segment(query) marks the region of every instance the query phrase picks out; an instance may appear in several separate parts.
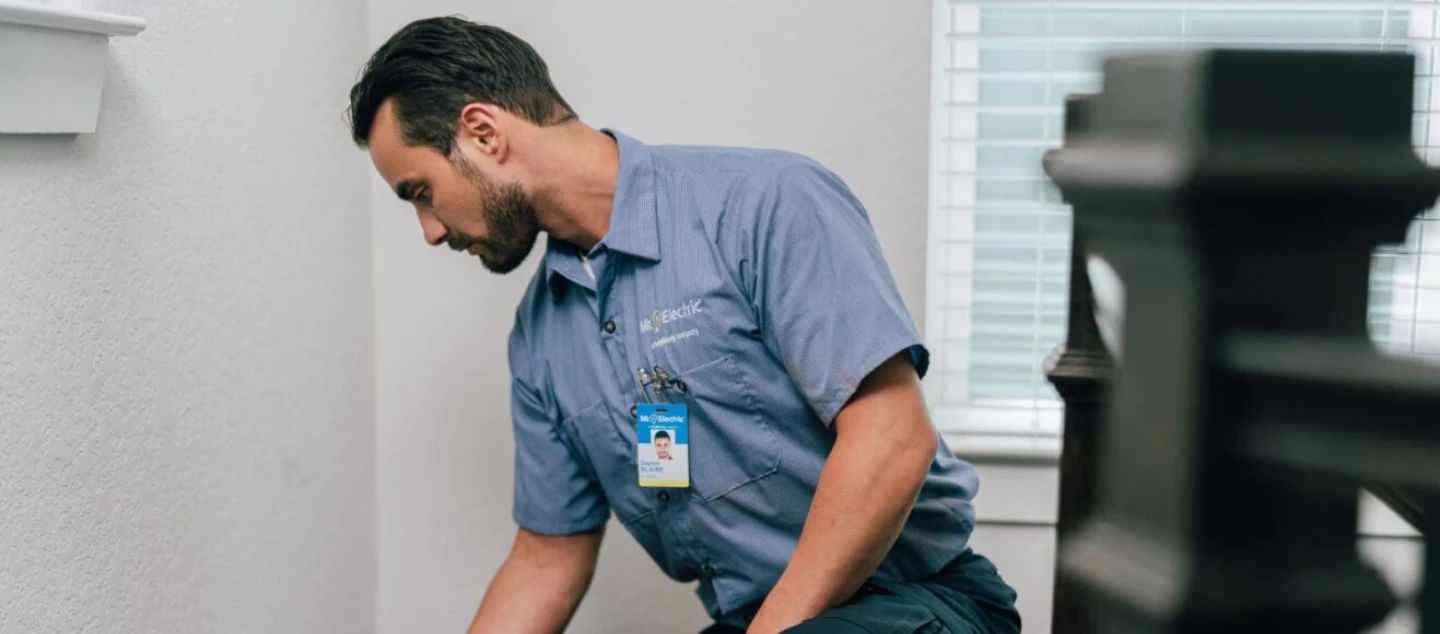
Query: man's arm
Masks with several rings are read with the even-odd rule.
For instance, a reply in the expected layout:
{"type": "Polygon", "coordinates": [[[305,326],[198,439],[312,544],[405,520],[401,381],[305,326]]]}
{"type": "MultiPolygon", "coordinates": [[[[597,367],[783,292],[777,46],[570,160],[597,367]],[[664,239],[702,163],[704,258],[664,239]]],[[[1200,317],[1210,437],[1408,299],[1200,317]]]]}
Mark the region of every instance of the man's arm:
{"type": "Polygon", "coordinates": [[[495,576],[469,629],[469,634],[549,634],[562,632],[574,613],[592,580],[604,531],[603,526],[591,532],[562,536],[546,536],[520,528],[508,558],[495,576]]]}
{"type": "Polygon", "coordinates": [[[750,627],[749,634],[771,634],[795,625],[847,600],[871,575],[897,540],[934,459],[938,438],[930,422],[919,380],[906,352],[888,360],[864,379],[852,399],[842,408],[833,423],[838,437],[824,468],[796,552],[750,627]]]}

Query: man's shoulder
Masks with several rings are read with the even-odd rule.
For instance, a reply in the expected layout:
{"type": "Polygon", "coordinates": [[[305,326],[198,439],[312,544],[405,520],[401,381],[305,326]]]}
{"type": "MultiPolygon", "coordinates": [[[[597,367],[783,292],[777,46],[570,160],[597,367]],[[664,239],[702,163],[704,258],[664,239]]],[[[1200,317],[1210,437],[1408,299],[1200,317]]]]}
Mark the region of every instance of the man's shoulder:
{"type": "Polygon", "coordinates": [[[743,187],[756,188],[771,187],[791,179],[831,174],[819,162],[807,156],[787,150],[737,147],[687,145],[663,145],[653,147],[657,170],[664,173],[732,182],[743,187]]]}
{"type": "Polygon", "coordinates": [[[724,235],[743,238],[751,236],[773,221],[776,212],[798,198],[807,198],[822,190],[844,189],[844,184],[838,176],[814,159],[798,153],[781,150],[703,146],[657,146],[657,173],[669,175],[663,179],[671,194],[678,200],[714,203],[685,206],[684,211],[699,215],[717,240],[724,242],[724,235]]]}

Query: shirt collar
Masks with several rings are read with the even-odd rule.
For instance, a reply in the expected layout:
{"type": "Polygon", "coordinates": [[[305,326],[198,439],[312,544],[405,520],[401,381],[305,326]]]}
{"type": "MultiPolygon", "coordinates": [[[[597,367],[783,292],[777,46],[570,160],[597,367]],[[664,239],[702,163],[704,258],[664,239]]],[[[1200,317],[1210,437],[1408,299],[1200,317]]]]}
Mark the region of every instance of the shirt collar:
{"type": "MultiPolygon", "coordinates": [[[[608,232],[597,247],[652,261],[661,260],[655,182],[656,178],[650,148],[642,142],[610,129],[601,129],[605,133],[614,138],[618,148],[620,164],[608,232]]],[[[553,237],[548,241],[545,259],[551,290],[558,296],[565,279],[593,289],[591,281],[578,260],[579,248],[553,237]]]]}
{"type": "Polygon", "coordinates": [[[547,280],[553,296],[558,299],[562,296],[568,282],[580,285],[592,291],[595,291],[595,283],[585,271],[579,258],[580,250],[573,245],[552,236],[548,238],[544,263],[547,273],[547,280]]]}

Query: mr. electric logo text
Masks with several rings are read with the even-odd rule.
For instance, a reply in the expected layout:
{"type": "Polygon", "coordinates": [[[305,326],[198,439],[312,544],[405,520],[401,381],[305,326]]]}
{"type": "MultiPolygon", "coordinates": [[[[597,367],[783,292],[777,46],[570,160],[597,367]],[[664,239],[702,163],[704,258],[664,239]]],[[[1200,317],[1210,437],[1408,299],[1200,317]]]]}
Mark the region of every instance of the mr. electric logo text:
{"type": "Polygon", "coordinates": [[[645,334],[651,334],[658,333],[664,324],[673,322],[701,313],[701,298],[688,301],[675,309],[667,309],[655,310],[649,318],[640,322],[640,331],[645,334]]]}

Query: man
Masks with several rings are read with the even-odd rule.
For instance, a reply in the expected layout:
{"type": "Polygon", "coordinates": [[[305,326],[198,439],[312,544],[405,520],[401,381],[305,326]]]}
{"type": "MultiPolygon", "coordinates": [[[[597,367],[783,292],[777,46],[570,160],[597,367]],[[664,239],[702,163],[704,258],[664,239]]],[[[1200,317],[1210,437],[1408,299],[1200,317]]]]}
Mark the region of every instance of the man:
{"type": "Polygon", "coordinates": [[[669,433],[662,430],[655,434],[653,440],[654,448],[658,459],[662,461],[668,461],[673,460],[670,453],[671,439],[669,433]]]}
{"type": "Polygon", "coordinates": [[[414,204],[426,242],[468,252],[496,273],[521,265],[542,230],[549,235],[544,258],[518,309],[510,346],[516,467],[513,516],[519,527],[511,553],[490,584],[470,632],[561,632],[591,581],[605,524],[612,512],[672,579],[694,581],[718,632],[1019,632],[1014,596],[990,563],[967,548],[978,481],[973,469],[950,454],[929,422],[919,382],[929,363],[861,205],[837,176],[804,157],[773,151],[654,146],[581,123],[550,81],[547,66],[530,46],[505,31],[451,17],[408,24],[374,54],[351,93],[352,135],[399,197],[414,204]],[[659,420],[687,439],[685,479],[656,481],[637,471],[637,424],[659,420]]]}

